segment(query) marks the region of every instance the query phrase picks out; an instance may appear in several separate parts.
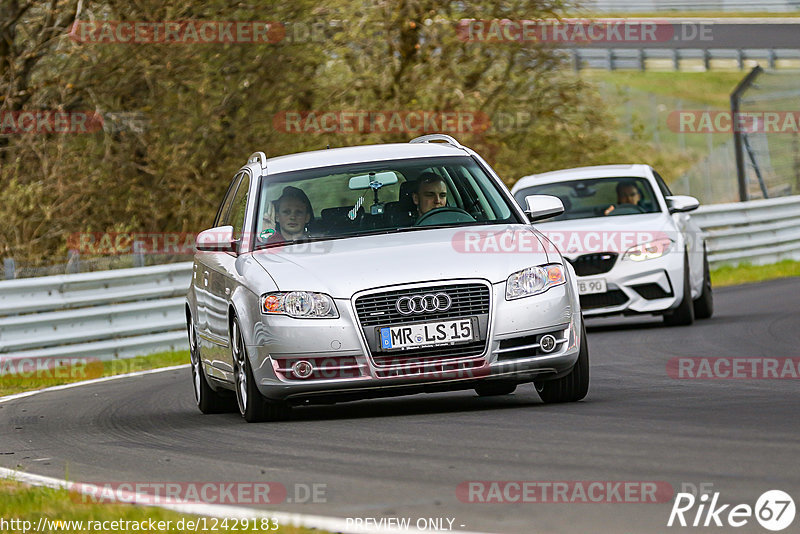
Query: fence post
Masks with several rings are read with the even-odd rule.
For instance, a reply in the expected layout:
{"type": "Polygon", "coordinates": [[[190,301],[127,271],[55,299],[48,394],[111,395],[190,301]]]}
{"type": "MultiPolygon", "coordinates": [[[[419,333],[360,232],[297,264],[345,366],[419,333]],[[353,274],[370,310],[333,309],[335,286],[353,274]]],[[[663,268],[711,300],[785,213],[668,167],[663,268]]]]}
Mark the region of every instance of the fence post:
{"type": "Polygon", "coordinates": [[[4,258],[3,264],[4,262],[5,279],[10,280],[15,279],[15,275],[16,267],[14,258],[4,258]]]}

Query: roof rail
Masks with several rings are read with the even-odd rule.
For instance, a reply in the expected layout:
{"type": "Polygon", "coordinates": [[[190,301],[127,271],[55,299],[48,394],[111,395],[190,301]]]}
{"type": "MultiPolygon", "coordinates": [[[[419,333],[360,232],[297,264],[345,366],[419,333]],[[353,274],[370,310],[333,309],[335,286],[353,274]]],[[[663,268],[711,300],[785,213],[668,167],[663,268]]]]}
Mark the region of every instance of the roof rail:
{"type": "Polygon", "coordinates": [[[462,149],[466,148],[458,142],[455,138],[449,135],[436,133],[438,134],[432,134],[424,135],[413,139],[408,143],[429,143],[433,141],[442,141],[456,148],[462,149]]]}
{"type": "Polygon", "coordinates": [[[267,160],[266,156],[264,152],[259,151],[253,153],[248,159],[248,163],[260,163],[261,169],[266,169],[267,165],[267,160]]]}

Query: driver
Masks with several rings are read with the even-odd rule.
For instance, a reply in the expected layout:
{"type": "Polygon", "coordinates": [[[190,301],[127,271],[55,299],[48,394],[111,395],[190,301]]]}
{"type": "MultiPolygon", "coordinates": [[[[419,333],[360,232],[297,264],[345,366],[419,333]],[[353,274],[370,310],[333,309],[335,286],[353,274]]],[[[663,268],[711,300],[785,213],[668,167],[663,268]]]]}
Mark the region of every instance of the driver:
{"type": "Polygon", "coordinates": [[[423,215],[433,209],[445,207],[447,202],[447,189],[444,179],[438,175],[432,172],[426,172],[421,174],[417,181],[417,189],[412,195],[412,199],[417,208],[418,216],[423,215]]]}
{"type": "MultiPolygon", "coordinates": [[[[618,182],[616,187],[617,199],[617,204],[630,204],[638,206],[642,198],[641,192],[635,182],[629,181],[618,182]]],[[[604,215],[609,215],[615,210],[615,205],[611,205],[604,210],[604,215]]]]}

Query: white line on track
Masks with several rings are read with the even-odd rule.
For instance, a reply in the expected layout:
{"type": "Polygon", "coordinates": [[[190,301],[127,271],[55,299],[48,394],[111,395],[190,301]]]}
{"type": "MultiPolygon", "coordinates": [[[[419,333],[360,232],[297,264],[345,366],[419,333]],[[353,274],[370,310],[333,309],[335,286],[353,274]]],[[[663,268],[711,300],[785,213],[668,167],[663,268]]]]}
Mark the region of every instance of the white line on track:
{"type": "MultiPolygon", "coordinates": [[[[432,531],[413,528],[405,529],[371,526],[356,525],[342,518],[265,510],[251,508],[205,503],[161,503],[148,505],[186,514],[219,518],[244,519],[273,519],[281,526],[294,526],[340,533],[357,534],[368,534],[378,532],[385,534],[428,533],[432,531]]],[[[13,480],[30,485],[75,491],[87,495],[105,495],[100,487],[91,484],[74,482],[0,467],[0,477],[13,480]]],[[[0,397],[0,403],[28,397],[38,394],[145,375],[188,368],[189,364],[116,375],[62,385],[0,397]]],[[[152,503],[153,496],[131,492],[121,496],[120,502],[130,503],[139,502],[152,503]]],[[[451,530],[452,534],[480,534],[475,532],[451,530]]],[[[377,521],[382,518],[369,518],[377,521]]]]}

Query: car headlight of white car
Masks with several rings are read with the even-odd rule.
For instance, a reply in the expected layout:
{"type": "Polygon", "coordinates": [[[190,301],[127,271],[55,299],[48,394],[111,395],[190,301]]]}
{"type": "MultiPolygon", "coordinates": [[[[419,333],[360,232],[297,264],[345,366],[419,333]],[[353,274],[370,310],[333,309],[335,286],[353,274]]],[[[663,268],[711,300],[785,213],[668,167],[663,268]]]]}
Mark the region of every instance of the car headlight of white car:
{"type": "Polygon", "coordinates": [[[261,296],[261,310],[264,315],[286,315],[297,318],[339,318],[338,311],[332,298],[326,294],[303,291],[294,291],[290,292],[273,292],[261,296]]]}
{"type": "Polygon", "coordinates": [[[668,238],[662,238],[656,240],[634,246],[627,250],[623,256],[622,260],[642,261],[659,258],[671,251],[674,242],[668,238]]]}
{"type": "Polygon", "coordinates": [[[506,290],[506,300],[511,300],[539,294],[543,293],[552,287],[566,283],[563,265],[559,264],[549,264],[547,265],[537,266],[524,269],[513,274],[507,279],[506,290]]]}

